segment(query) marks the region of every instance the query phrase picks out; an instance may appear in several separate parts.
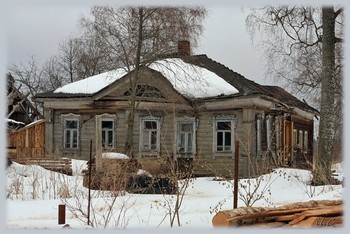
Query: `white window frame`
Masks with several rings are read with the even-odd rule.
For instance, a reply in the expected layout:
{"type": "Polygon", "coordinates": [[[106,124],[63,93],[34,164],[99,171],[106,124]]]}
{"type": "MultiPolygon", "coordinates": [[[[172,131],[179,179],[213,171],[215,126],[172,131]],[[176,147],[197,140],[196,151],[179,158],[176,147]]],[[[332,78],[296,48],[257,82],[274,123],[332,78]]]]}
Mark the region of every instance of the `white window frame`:
{"type": "Polygon", "coordinates": [[[147,116],[145,117],[140,117],[140,129],[139,148],[140,154],[145,155],[155,155],[159,156],[160,154],[160,136],[161,118],[159,117],[151,116],[147,116]],[[157,126],[156,129],[150,129],[148,132],[148,140],[151,144],[152,138],[152,131],[156,130],[156,148],[154,149],[149,148],[145,148],[144,139],[144,133],[148,130],[144,128],[147,121],[156,122],[157,126]]]}
{"type": "Polygon", "coordinates": [[[182,117],[177,120],[176,137],[176,145],[175,154],[179,156],[184,155],[189,156],[187,155],[192,155],[192,156],[196,154],[196,131],[198,127],[198,120],[195,119],[197,118],[191,117],[182,117]],[[185,142],[184,151],[180,152],[181,136],[181,135],[185,134],[185,142]],[[182,125],[186,125],[184,124],[192,124],[192,130],[190,131],[182,131],[182,125]],[[192,148],[190,152],[188,149],[188,137],[190,133],[192,134],[191,138],[192,148]]]}
{"type": "Polygon", "coordinates": [[[115,122],[113,118],[102,118],[101,121],[101,140],[102,148],[105,149],[111,148],[115,147],[115,122]],[[110,132],[112,132],[112,141],[110,146],[110,142],[107,142],[107,146],[106,147],[106,142],[103,142],[103,137],[105,137],[105,139],[109,139],[108,134],[110,132]],[[103,128],[103,122],[112,122],[112,128],[103,128]]]}
{"type": "MultiPolygon", "coordinates": [[[[213,152],[214,156],[230,156],[234,157],[235,147],[235,116],[233,115],[221,115],[213,117],[213,152]],[[218,147],[217,142],[218,141],[217,136],[218,131],[217,127],[219,122],[230,122],[231,128],[229,131],[231,133],[231,145],[229,150],[226,150],[224,144],[223,147],[223,151],[218,151],[217,148],[218,147]]],[[[227,131],[229,130],[220,130],[220,132],[229,132],[227,131]]],[[[225,142],[224,135],[226,134],[223,134],[223,142],[225,142]]]]}
{"type": "Polygon", "coordinates": [[[271,150],[272,144],[271,145],[272,141],[272,138],[273,136],[271,127],[272,123],[272,117],[271,115],[267,115],[266,118],[266,138],[267,150],[271,150]]]}
{"type": "Polygon", "coordinates": [[[70,149],[74,150],[79,149],[80,141],[79,142],[80,134],[80,130],[79,132],[80,124],[79,119],[73,118],[65,118],[63,121],[64,126],[63,127],[64,136],[63,139],[63,148],[66,149],[70,149]],[[66,127],[67,121],[76,121],[77,123],[77,127],[75,128],[68,128],[66,127]],[[69,132],[70,138],[69,147],[67,147],[67,132],[69,132]],[[76,133],[76,147],[74,147],[74,133],[76,133]]]}
{"type": "Polygon", "coordinates": [[[262,153],[262,117],[261,115],[257,115],[256,122],[256,143],[257,151],[257,155],[261,155],[262,153]]]}

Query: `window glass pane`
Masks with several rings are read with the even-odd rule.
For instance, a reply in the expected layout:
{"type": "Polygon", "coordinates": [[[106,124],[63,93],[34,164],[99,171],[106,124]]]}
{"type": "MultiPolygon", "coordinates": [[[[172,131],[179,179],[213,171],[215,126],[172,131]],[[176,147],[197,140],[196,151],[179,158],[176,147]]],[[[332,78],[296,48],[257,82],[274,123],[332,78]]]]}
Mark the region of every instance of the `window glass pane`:
{"type": "Polygon", "coordinates": [[[144,123],[145,129],[157,129],[157,122],[155,121],[145,121],[144,123]]]}
{"type": "Polygon", "coordinates": [[[225,132],[225,146],[229,146],[230,148],[231,144],[231,132],[225,132]]]}
{"type": "Polygon", "coordinates": [[[193,124],[191,123],[187,123],[189,124],[181,124],[181,131],[186,132],[192,132],[193,130],[193,124]]]}
{"type": "Polygon", "coordinates": [[[71,142],[70,132],[71,131],[67,130],[65,132],[65,148],[70,148],[70,140],[71,142]]]}
{"type": "Polygon", "coordinates": [[[157,147],[157,131],[152,131],[151,134],[151,149],[156,149],[157,147]]]}
{"type": "Polygon", "coordinates": [[[217,132],[217,151],[223,151],[223,132],[217,132]]]}
{"type": "Polygon", "coordinates": [[[76,130],[72,130],[73,136],[72,143],[72,145],[73,143],[72,148],[77,148],[78,146],[78,135],[76,130]]]}
{"type": "Polygon", "coordinates": [[[193,134],[192,133],[188,133],[187,138],[188,136],[187,143],[187,152],[192,152],[192,146],[193,134]]]}
{"type": "Polygon", "coordinates": [[[72,129],[73,128],[74,129],[78,127],[78,121],[74,120],[66,120],[65,123],[65,127],[67,128],[71,128],[72,129]]]}
{"type": "Polygon", "coordinates": [[[104,130],[102,130],[102,146],[105,147],[106,147],[106,131],[104,130]]]}
{"type": "Polygon", "coordinates": [[[179,144],[178,148],[179,146],[179,152],[184,152],[185,150],[185,137],[186,137],[184,133],[183,133],[181,134],[180,135],[179,144]]]}
{"type": "Polygon", "coordinates": [[[231,130],[231,122],[227,121],[225,122],[217,122],[217,130],[231,130]]]}
{"type": "Polygon", "coordinates": [[[113,127],[113,121],[102,121],[102,128],[104,129],[108,128],[106,129],[112,129],[113,127]]]}
{"type": "Polygon", "coordinates": [[[113,147],[113,131],[108,131],[108,145],[109,147],[113,147]]]}
{"type": "Polygon", "coordinates": [[[183,134],[180,134],[180,143],[179,143],[181,147],[184,147],[185,145],[185,133],[181,133],[183,134]]]}
{"type": "Polygon", "coordinates": [[[145,146],[149,146],[150,142],[149,141],[149,131],[145,130],[144,132],[143,130],[143,145],[145,146]]]}

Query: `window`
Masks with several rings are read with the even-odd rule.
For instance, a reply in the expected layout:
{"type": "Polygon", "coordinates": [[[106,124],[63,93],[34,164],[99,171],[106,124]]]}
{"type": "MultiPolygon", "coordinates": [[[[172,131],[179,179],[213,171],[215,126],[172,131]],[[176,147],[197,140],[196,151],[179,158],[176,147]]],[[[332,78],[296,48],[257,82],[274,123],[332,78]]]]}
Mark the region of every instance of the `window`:
{"type": "Polygon", "coordinates": [[[160,147],[160,119],[156,117],[145,117],[141,119],[141,123],[140,142],[140,151],[143,152],[155,152],[159,153],[160,147]]]}
{"type": "Polygon", "coordinates": [[[64,148],[70,149],[74,149],[78,148],[78,143],[79,131],[78,129],[79,125],[79,121],[77,120],[71,119],[67,119],[65,120],[64,121],[64,148]]]}
{"type": "MultiPolygon", "coordinates": [[[[160,98],[164,98],[164,96],[161,91],[157,88],[153,86],[145,84],[141,84],[143,85],[137,85],[135,94],[136,94],[137,97],[149,97],[160,98]]],[[[124,91],[124,96],[130,96],[131,94],[131,89],[125,92],[124,91]]]]}
{"type": "Polygon", "coordinates": [[[232,147],[231,140],[231,122],[225,121],[218,121],[217,124],[216,132],[217,136],[216,145],[216,151],[220,152],[227,151],[231,151],[231,145],[232,147]]]}
{"type": "Polygon", "coordinates": [[[190,121],[178,122],[177,147],[177,153],[195,153],[195,121],[193,120],[188,120],[190,121]]]}
{"type": "Polygon", "coordinates": [[[102,147],[106,149],[107,148],[115,147],[114,146],[114,121],[112,120],[103,120],[101,121],[102,133],[102,147]]]}
{"type": "Polygon", "coordinates": [[[267,116],[266,117],[266,137],[267,149],[270,150],[271,148],[272,136],[273,138],[271,127],[271,121],[272,117],[269,115],[267,116]]]}
{"type": "Polygon", "coordinates": [[[262,120],[260,115],[259,115],[256,120],[256,139],[257,153],[259,156],[262,152],[262,120]]]}
{"type": "Polygon", "coordinates": [[[214,133],[214,152],[217,153],[230,153],[234,152],[234,116],[217,116],[216,118],[215,116],[214,133]]]}
{"type": "Polygon", "coordinates": [[[193,146],[193,123],[180,123],[179,126],[179,145],[178,152],[181,153],[187,153],[192,152],[193,146]]]}

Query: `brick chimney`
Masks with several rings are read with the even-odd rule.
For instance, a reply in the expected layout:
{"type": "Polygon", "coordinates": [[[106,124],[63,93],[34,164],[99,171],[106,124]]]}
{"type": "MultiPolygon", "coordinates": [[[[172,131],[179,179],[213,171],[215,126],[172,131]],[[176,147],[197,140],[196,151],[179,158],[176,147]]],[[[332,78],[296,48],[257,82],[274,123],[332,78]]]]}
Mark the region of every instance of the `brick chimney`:
{"type": "Polygon", "coordinates": [[[180,40],[182,41],[178,41],[178,55],[181,56],[190,56],[191,54],[190,42],[187,40],[180,40]]]}

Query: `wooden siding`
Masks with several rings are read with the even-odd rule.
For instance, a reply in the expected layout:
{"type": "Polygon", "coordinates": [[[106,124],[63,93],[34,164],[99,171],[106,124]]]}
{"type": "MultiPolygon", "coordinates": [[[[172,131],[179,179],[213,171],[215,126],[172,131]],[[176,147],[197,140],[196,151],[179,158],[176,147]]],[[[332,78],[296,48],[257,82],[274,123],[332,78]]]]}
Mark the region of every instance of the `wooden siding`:
{"type": "Polygon", "coordinates": [[[10,150],[8,155],[11,159],[16,160],[23,158],[41,158],[45,157],[45,137],[44,139],[45,131],[45,123],[43,119],[32,125],[23,128],[9,134],[8,139],[8,147],[10,150]]]}
{"type": "MultiPolygon", "coordinates": [[[[231,176],[234,166],[234,152],[223,154],[216,154],[213,150],[214,133],[213,128],[213,117],[223,115],[235,116],[234,141],[240,141],[239,177],[258,174],[257,165],[263,164],[267,167],[273,164],[269,158],[257,157],[256,126],[256,114],[264,116],[270,112],[284,113],[276,110],[274,102],[256,97],[246,97],[217,100],[199,100],[191,103],[174,90],[169,82],[160,77],[158,73],[145,75],[140,83],[154,86],[160,90],[165,98],[149,97],[139,104],[134,120],[133,145],[133,155],[138,159],[140,163],[149,166],[152,162],[160,167],[169,159],[174,158],[176,138],[177,118],[185,116],[190,117],[195,117],[199,123],[196,132],[196,155],[183,157],[189,157],[195,166],[195,174],[200,175],[212,175],[231,176]],[[160,155],[147,155],[139,153],[140,131],[140,116],[151,115],[161,117],[160,155]]],[[[108,114],[116,116],[115,139],[115,147],[109,151],[124,152],[127,133],[127,117],[129,113],[129,106],[128,97],[124,95],[128,88],[128,79],[124,79],[94,97],[83,99],[76,99],[48,100],[45,104],[45,116],[47,120],[46,127],[46,153],[51,156],[59,154],[63,157],[89,160],[90,141],[92,138],[92,156],[96,155],[96,115],[108,114]],[[79,115],[80,124],[79,135],[79,148],[73,150],[63,149],[63,123],[60,116],[70,114],[79,115]]],[[[262,145],[266,145],[266,140],[263,140],[262,145]]],[[[265,129],[261,134],[266,135],[265,129]]]]}

